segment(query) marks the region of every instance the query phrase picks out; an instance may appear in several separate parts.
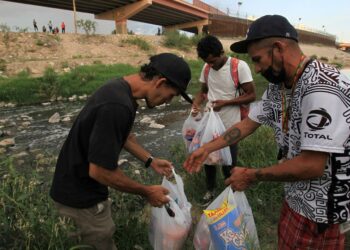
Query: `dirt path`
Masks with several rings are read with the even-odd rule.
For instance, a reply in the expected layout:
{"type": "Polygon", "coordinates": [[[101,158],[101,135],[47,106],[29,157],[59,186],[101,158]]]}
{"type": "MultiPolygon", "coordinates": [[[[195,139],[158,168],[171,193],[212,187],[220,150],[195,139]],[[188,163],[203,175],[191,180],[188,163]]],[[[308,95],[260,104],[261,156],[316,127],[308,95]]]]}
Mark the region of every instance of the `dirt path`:
{"type": "MultiPolygon", "coordinates": [[[[64,34],[52,35],[40,33],[8,33],[6,38],[5,33],[0,33],[0,74],[9,76],[17,74],[22,71],[27,71],[34,76],[38,76],[42,74],[46,67],[50,66],[59,72],[68,71],[76,66],[97,63],[109,64],[122,63],[138,66],[147,62],[150,55],[163,52],[172,52],[189,59],[196,59],[197,57],[195,48],[188,52],[167,48],[162,46],[162,36],[138,36],[152,46],[149,51],[140,50],[137,46],[128,44],[125,40],[136,37],[136,36],[120,35],[100,35],[92,36],[68,34],[64,34]]],[[[350,54],[341,51],[334,48],[317,45],[309,45],[301,44],[302,49],[307,56],[315,55],[319,58],[327,58],[330,63],[336,62],[341,64],[346,67],[350,67],[350,54]]],[[[222,41],[226,50],[229,51],[229,46],[235,40],[223,38],[222,41]]]]}

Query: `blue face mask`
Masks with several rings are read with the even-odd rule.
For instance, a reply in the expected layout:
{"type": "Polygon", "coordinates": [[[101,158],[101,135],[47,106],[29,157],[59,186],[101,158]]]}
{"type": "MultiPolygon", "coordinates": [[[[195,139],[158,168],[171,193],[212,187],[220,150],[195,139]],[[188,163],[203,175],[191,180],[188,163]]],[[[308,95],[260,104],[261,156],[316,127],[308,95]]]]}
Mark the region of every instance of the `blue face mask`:
{"type": "Polygon", "coordinates": [[[286,73],[285,69],[283,65],[283,57],[282,60],[282,69],[278,72],[276,72],[273,68],[273,61],[274,56],[273,51],[273,47],[272,49],[272,60],[271,64],[265,71],[261,73],[262,76],[270,82],[275,84],[279,84],[285,81],[286,77],[286,73]]]}

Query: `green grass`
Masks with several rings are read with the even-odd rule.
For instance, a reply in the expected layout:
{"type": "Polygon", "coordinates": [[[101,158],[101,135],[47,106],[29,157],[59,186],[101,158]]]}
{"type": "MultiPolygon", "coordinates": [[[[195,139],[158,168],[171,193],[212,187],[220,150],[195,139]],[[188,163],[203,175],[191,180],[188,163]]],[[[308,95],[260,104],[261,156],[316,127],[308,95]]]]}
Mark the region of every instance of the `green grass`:
{"type": "Polygon", "coordinates": [[[126,64],[107,65],[97,64],[86,66],[80,66],[72,70],[71,72],[62,74],[56,74],[49,68],[46,69],[44,74],[42,77],[34,78],[27,74],[20,74],[14,77],[0,79],[0,100],[8,102],[14,102],[18,104],[33,104],[48,101],[53,95],[67,97],[74,95],[91,94],[100,86],[110,79],[138,72],[138,69],[126,64]]]}
{"type": "MultiPolygon", "coordinates": [[[[56,156],[52,155],[47,155],[39,160],[28,159],[19,167],[15,159],[7,158],[0,160],[0,249],[81,249],[78,242],[70,239],[66,233],[74,229],[71,221],[59,219],[52,202],[48,195],[52,177],[56,156]]],[[[113,201],[112,208],[112,215],[117,227],[115,238],[118,249],[136,249],[138,245],[145,250],[152,249],[148,241],[148,229],[150,212],[150,207],[142,197],[111,190],[110,195],[113,201]]],[[[261,182],[253,186],[245,192],[253,212],[261,249],[277,249],[277,227],[282,200],[283,189],[281,183],[273,182],[261,182]]],[[[173,144],[170,148],[171,160],[176,168],[177,173],[181,175],[184,181],[186,195],[192,206],[192,212],[193,226],[183,249],[194,250],[192,241],[195,229],[203,208],[199,206],[201,197],[206,193],[204,171],[197,174],[189,174],[181,167],[187,155],[185,147],[182,142],[173,144]]],[[[276,163],[276,146],[272,129],[262,126],[255,133],[239,143],[239,152],[238,165],[256,168],[264,167],[276,163]]],[[[123,169],[127,175],[139,182],[146,184],[161,184],[161,177],[146,169],[141,164],[137,165],[131,164],[123,169]],[[134,170],[139,170],[141,174],[135,174],[134,170]]],[[[218,172],[216,195],[217,195],[225,188],[221,171],[218,172]]],[[[346,238],[349,240],[349,233],[346,238]]]]}
{"type": "MultiPolygon", "coordinates": [[[[123,64],[105,65],[98,63],[76,67],[71,72],[60,74],[55,73],[52,69],[48,68],[45,71],[43,76],[35,78],[30,76],[30,72],[24,70],[16,76],[9,78],[0,78],[0,100],[7,102],[14,102],[21,105],[38,103],[48,101],[54,96],[59,96],[68,97],[74,95],[91,94],[109,79],[120,77],[138,72],[139,69],[129,65],[123,64]]],[[[198,81],[204,63],[200,60],[192,60],[188,62],[192,72],[192,80],[188,88],[188,92],[194,95],[199,91],[201,87],[198,81]]],[[[252,69],[254,81],[256,85],[257,99],[261,99],[260,98],[267,85],[262,76],[254,74],[254,70],[252,69]]],[[[247,57],[241,59],[249,60],[247,57]]]]}
{"type": "Polygon", "coordinates": [[[0,100],[7,102],[14,102],[20,104],[28,104],[35,103],[39,102],[41,98],[39,92],[39,86],[40,84],[38,79],[31,78],[27,76],[18,76],[9,79],[5,78],[0,79],[0,100]]]}
{"type": "Polygon", "coordinates": [[[36,45],[38,46],[42,46],[46,43],[40,39],[36,39],[35,42],[36,45]]]}
{"type": "Polygon", "coordinates": [[[0,249],[64,249],[74,243],[67,239],[67,228],[71,227],[66,221],[58,220],[57,215],[48,196],[49,184],[42,174],[34,166],[27,166],[34,170],[24,174],[15,169],[14,164],[10,159],[0,161],[0,174],[1,178],[0,191],[0,219],[1,223],[0,230],[0,249]]]}
{"type": "Polygon", "coordinates": [[[6,61],[4,59],[0,59],[0,71],[5,72],[6,70],[7,65],[6,67],[6,61]]]}
{"type": "Polygon", "coordinates": [[[124,39],[121,41],[122,43],[136,45],[138,47],[142,50],[147,51],[151,50],[152,46],[146,41],[143,39],[139,37],[130,37],[126,39],[124,39]]]}
{"type": "Polygon", "coordinates": [[[192,78],[187,90],[189,93],[195,95],[201,89],[201,85],[198,80],[200,76],[201,71],[204,64],[201,60],[190,60],[188,62],[190,66],[192,75],[192,78]]]}
{"type": "MultiPolygon", "coordinates": [[[[261,182],[246,191],[246,194],[252,208],[261,246],[261,249],[273,249],[277,244],[277,227],[282,199],[283,189],[281,183],[273,182],[261,182]]],[[[277,163],[276,156],[277,158],[277,146],[274,140],[273,130],[262,125],[254,134],[242,141],[239,145],[238,165],[258,168],[268,166],[277,163]]]]}
{"type": "MultiPolygon", "coordinates": [[[[52,202],[48,195],[56,157],[52,155],[47,155],[39,160],[31,159],[26,160],[26,166],[16,167],[18,162],[9,158],[0,161],[0,245],[6,249],[69,249],[80,244],[67,236],[67,232],[72,231],[74,227],[70,221],[59,219],[52,202]]],[[[151,249],[148,239],[148,230],[150,211],[150,207],[142,197],[111,190],[110,195],[114,202],[112,206],[114,220],[117,226],[115,237],[118,249],[134,249],[135,245],[139,245],[144,249],[151,249]]],[[[282,193],[282,186],[277,183],[260,183],[245,192],[253,210],[261,245],[261,249],[271,249],[276,246],[277,236],[276,228],[280,209],[282,193]]],[[[276,147],[271,129],[262,126],[256,133],[239,144],[239,165],[254,167],[261,167],[275,163],[276,147]]],[[[188,199],[192,204],[193,227],[183,249],[193,249],[192,240],[196,224],[201,214],[200,199],[206,191],[203,170],[198,174],[187,174],[181,166],[186,157],[185,146],[181,143],[176,143],[170,147],[172,154],[171,160],[177,168],[177,172],[183,177],[185,185],[185,191],[188,199]]],[[[161,177],[146,169],[141,165],[131,166],[124,169],[127,175],[139,182],[147,184],[161,184],[161,177]],[[137,168],[142,174],[133,173],[137,168]]],[[[217,195],[224,189],[223,178],[219,173],[217,182],[218,186],[217,195]]]]}
{"type": "Polygon", "coordinates": [[[181,33],[177,30],[171,30],[164,33],[163,45],[166,47],[171,48],[175,48],[184,51],[188,51],[192,49],[194,49],[201,37],[202,36],[197,36],[189,37],[184,34],[181,33]]]}

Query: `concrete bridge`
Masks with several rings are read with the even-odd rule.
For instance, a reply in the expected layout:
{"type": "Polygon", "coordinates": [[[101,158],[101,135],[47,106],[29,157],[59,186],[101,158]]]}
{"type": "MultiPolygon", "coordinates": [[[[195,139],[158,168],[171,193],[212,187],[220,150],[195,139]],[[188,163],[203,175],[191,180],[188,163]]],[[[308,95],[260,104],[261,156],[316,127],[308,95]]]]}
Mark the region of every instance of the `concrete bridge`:
{"type": "Polygon", "coordinates": [[[94,14],[96,19],[109,20],[114,20],[116,27],[116,32],[118,33],[127,34],[126,22],[128,19],[132,20],[161,26],[167,29],[179,29],[194,28],[197,33],[201,33],[204,26],[209,24],[208,11],[202,8],[197,7],[182,0],[88,0],[32,0],[7,0],[10,2],[15,2],[25,4],[35,5],[60,9],[76,11],[87,13],[94,14]]]}
{"type": "MultiPolygon", "coordinates": [[[[204,31],[217,36],[226,37],[244,37],[248,28],[252,21],[244,18],[232,17],[214,7],[207,4],[200,0],[193,0],[193,5],[183,0],[88,0],[7,0],[7,1],[55,8],[76,11],[93,14],[96,19],[111,20],[115,22],[116,34],[127,34],[127,28],[126,24],[128,19],[132,20],[161,26],[166,29],[177,29],[199,34],[204,31]]],[[[301,43],[317,43],[330,46],[335,46],[335,36],[331,35],[308,31],[298,29],[299,39],[301,43]]],[[[340,48],[344,50],[349,50],[349,44],[346,44],[340,48]]]]}

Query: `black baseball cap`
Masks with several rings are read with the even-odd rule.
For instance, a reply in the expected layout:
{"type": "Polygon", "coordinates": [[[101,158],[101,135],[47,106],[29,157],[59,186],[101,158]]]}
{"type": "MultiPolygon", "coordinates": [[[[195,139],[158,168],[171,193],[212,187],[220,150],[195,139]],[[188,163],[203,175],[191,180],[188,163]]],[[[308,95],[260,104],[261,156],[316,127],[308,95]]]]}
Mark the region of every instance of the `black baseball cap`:
{"type": "Polygon", "coordinates": [[[192,103],[192,100],[185,92],[189,83],[191,79],[191,71],[186,61],[182,58],[174,54],[170,53],[160,53],[162,54],[155,55],[150,58],[150,65],[166,78],[168,80],[169,84],[179,89],[180,93],[184,98],[184,99],[190,103],[192,103]]]}
{"type": "Polygon", "coordinates": [[[298,42],[298,35],[296,30],[289,22],[285,17],[278,15],[266,15],[259,18],[253,22],[248,29],[247,34],[245,40],[233,43],[230,48],[233,52],[240,53],[247,53],[247,47],[252,41],[256,41],[261,39],[273,37],[277,37],[286,38],[294,40],[298,42]]]}

